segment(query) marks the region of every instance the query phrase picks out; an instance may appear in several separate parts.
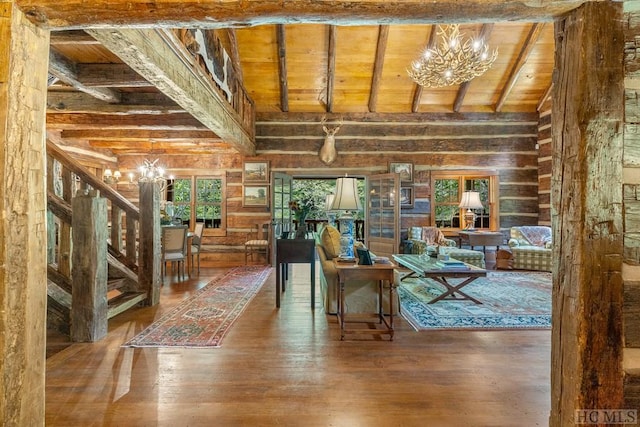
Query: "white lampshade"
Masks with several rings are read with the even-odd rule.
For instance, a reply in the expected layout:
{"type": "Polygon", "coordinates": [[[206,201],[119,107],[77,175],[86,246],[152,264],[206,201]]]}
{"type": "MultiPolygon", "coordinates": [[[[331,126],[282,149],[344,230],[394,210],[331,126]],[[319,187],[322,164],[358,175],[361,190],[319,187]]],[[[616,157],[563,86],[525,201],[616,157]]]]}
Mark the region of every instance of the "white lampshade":
{"type": "Polygon", "coordinates": [[[331,209],[335,196],[335,194],[331,193],[329,194],[327,194],[325,200],[325,211],[327,212],[329,212],[333,209],[331,209]]]}
{"type": "Polygon", "coordinates": [[[331,205],[331,210],[354,211],[358,211],[362,210],[362,205],[358,196],[357,185],[357,179],[345,177],[336,179],[336,193],[334,197],[333,202],[331,205]]]}
{"type": "Polygon", "coordinates": [[[479,192],[475,191],[465,191],[462,196],[459,206],[460,208],[469,209],[479,209],[483,208],[482,201],[481,203],[479,192]]]}

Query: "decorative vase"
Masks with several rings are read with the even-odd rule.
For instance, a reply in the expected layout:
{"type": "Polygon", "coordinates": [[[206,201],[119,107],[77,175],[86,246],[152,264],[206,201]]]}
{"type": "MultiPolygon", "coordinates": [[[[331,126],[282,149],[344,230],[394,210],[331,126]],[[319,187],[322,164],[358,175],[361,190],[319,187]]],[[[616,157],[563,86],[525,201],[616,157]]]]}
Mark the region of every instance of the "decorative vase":
{"type": "Polygon", "coordinates": [[[298,223],[298,226],[295,233],[295,239],[306,239],[307,235],[307,227],[305,221],[305,219],[301,219],[298,223]]]}

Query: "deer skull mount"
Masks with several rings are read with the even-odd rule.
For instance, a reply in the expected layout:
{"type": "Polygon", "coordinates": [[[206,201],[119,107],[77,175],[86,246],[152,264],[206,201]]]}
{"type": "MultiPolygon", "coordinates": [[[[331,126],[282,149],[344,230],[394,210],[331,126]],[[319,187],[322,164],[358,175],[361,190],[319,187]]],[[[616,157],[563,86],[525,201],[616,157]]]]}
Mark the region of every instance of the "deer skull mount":
{"type": "Polygon", "coordinates": [[[323,117],[322,120],[323,129],[326,135],[323,145],[319,151],[319,158],[324,164],[328,165],[334,162],[337,158],[337,152],[335,146],[335,135],[338,131],[342,125],[342,120],[340,120],[336,127],[330,128],[326,125],[326,117],[323,117]]]}

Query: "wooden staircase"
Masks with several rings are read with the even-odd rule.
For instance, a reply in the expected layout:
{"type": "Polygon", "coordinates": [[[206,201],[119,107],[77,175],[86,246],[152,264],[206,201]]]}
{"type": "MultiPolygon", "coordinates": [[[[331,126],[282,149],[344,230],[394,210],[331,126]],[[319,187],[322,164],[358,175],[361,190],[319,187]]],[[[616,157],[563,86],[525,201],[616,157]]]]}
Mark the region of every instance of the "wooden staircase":
{"type": "MultiPolygon", "coordinates": [[[[78,325],[79,328],[105,330],[107,320],[132,308],[148,302],[148,292],[139,285],[138,250],[138,224],[140,216],[138,208],[106,184],[96,177],[86,168],[78,163],[52,142],[47,141],[48,173],[47,181],[48,193],[48,288],[48,327],[56,330],[74,339],[72,319],[83,318],[72,314],[74,307],[72,295],[95,292],[105,292],[107,304],[105,315],[87,319],[87,323],[96,322],[105,324],[100,325],[78,325]],[[73,215],[72,202],[74,196],[92,191],[106,200],[109,221],[98,222],[95,227],[104,227],[103,234],[109,236],[106,251],[98,256],[107,263],[107,276],[102,278],[98,275],[98,284],[74,280],[72,260],[87,254],[73,254],[74,250],[87,250],[82,248],[74,248],[72,234],[73,215]]],[[[95,307],[76,307],[80,311],[91,312],[95,307]]],[[[81,338],[78,341],[93,341],[101,337],[81,338]]],[[[101,295],[96,301],[104,300],[101,295]]]]}

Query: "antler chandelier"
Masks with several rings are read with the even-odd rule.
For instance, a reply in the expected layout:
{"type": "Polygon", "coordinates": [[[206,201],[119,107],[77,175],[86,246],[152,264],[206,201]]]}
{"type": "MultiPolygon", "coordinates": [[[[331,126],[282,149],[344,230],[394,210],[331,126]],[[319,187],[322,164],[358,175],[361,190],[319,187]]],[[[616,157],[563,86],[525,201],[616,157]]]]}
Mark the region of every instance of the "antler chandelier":
{"type": "Polygon", "coordinates": [[[497,57],[497,49],[489,54],[489,48],[482,39],[475,39],[471,37],[463,39],[458,24],[439,26],[437,33],[439,37],[433,48],[427,48],[420,57],[412,62],[411,68],[407,70],[410,77],[418,84],[424,87],[441,87],[463,83],[481,75],[489,69],[497,57]]]}

